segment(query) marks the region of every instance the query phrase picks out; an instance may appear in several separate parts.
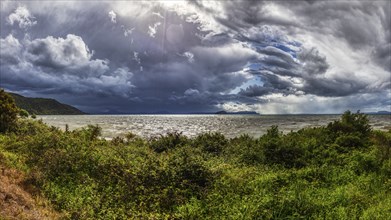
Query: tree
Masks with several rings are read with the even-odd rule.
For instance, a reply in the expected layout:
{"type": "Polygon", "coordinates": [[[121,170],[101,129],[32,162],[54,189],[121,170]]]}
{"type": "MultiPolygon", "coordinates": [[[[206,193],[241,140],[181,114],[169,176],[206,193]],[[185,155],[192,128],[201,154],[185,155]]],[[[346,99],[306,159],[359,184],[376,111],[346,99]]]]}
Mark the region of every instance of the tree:
{"type": "Polygon", "coordinates": [[[327,125],[327,129],[331,138],[335,140],[334,142],[339,146],[340,146],[342,151],[346,151],[350,149],[366,147],[370,145],[370,139],[372,130],[369,121],[368,117],[364,114],[357,111],[357,113],[351,113],[350,111],[346,111],[341,117],[341,119],[330,123],[327,125]]]}
{"type": "Polygon", "coordinates": [[[19,109],[15,104],[14,99],[2,89],[0,89],[0,132],[4,132],[8,131],[16,126],[17,116],[19,113],[19,109]]]}
{"type": "Polygon", "coordinates": [[[371,131],[371,127],[369,123],[369,120],[365,114],[359,112],[355,113],[351,113],[350,111],[347,111],[341,116],[341,120],[339,120],[329,123],[327,127],[329,130],[335,133],[352,134],[356,134],[364,137],[368,137],[370,135],[371,131]]]}

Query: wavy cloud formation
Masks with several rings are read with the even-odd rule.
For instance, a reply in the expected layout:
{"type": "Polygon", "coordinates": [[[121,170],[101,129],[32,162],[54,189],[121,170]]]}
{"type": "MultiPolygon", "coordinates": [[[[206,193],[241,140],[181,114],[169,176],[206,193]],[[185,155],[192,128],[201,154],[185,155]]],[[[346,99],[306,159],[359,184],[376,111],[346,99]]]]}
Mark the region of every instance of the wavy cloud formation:
{"type": "Polygon", "coordinates": [[[159,111],[182,112],[202,112],[223,110],[253,110],[262,113],[328,113],[341,112],[347,109],[367,111],[387,110],[391,108],[391,31],[390,1],[349,1],[345,2],[325,1],[146,1],[126,2],[121,1],[88,3],[76,1],[58,2],[21,2],[1,2],[1,87],[27,95],[51,97],[76,105],[83,110],[91,112],[154,112],[159,111]]]}

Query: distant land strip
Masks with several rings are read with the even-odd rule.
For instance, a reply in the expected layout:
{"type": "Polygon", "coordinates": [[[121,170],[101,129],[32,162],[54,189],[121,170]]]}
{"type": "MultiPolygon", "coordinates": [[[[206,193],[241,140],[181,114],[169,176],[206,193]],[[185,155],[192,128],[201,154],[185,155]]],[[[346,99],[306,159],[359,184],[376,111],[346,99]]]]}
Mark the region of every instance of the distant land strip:
{"type": "Polygon", "coordinates": [[[40,98],[35,98],[25,97],[21,95],[13,93],[9,93],[14,99],[17,106],[22,109],[26,110],[29,114],[42,115],[79,115],[86,114],[86,113],[72,106],[65,104],[61,103],[54,99],[40,98]]]}

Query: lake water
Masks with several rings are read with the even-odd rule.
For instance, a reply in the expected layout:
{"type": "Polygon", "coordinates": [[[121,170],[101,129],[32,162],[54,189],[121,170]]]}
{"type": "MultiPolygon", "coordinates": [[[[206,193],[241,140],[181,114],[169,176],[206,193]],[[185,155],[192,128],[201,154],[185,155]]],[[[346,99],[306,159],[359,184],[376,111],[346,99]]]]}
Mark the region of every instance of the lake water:
{"type": "MultiPolygon", "coordinates": [[[[102,126],[102,136],[109,139],[117,136],[121,136],[129,132],[133,133],[146,138],[175,131],[183,132],[183,134],[191,137],[204,132],[220,132],[229,137],[234,137],[243,134],[248,134],[254,137],[258,137],[262,135],[273,125],[277,125],[281,131],[286,132],[298,130],[305,127],[320,126],[325,125],[334,120],[339,119],[341,115],[247,115],[75,115],[50,115],[46,116],[39,116],[45,123],[64,129],[67,123],[70,129],[76,129],[90,124],[102,126]]],[[[370,124],[376,129],[387,130],[391,128],[391,115],[369,115],[370,124]]]]}

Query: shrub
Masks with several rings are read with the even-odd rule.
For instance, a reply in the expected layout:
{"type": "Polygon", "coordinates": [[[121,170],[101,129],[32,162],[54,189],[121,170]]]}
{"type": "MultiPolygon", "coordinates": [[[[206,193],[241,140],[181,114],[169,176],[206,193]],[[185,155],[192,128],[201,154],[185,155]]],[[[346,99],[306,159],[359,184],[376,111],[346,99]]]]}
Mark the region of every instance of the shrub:
{"type": "MultiPolygon", "coordinates": [[[[74,135],[79,137],[83,137],[88,140],[91,141],[95,140],[101,135],[102,129],[102,128],[97,125],[89,125],[86,127],[78,130],[74,130],[73,133],[74,135]]],[[[66,131],[68,131],[68,125],[66,125],[66,131]]]]}
{"type": "Polygon", "coordinates": [[[220,133],[205,133],[197,136],[194,141],[194,145],[197,147],[201,147],[202,150],[216,155],[221,153],[223,149],[224,148],[228,145],[228,141],[225,137],[225,136],[220,133]]]}
{"type": "Polygon", "coordinates": [[[14,130],[15,133],[21,136],[25,136],[41,134],[45,135],[45,133],[49,131],[50,127],[49,127],[45,124],[44,124],[42,120],[18,120],[16,126],[16,127],[14,130]]]}
{"type": "Polygon", "coordinates": [[[17,116],[19,112],[19,110],[15,104],[13,98],[2,89],[0,89],[0,133],[8,131],[16,127],[17,116]]]}
{"type": "Polygon", "coordinates": [[[282,165],[287,168],[297,167],[301,167],[305,165],[304,160],[303,162],[304,150],[293,142],[288,141],[290,140],[279,139],[272,139],[263,144],[265,158],[265,162],[269,164],[278,164],[282,165]]]}
{"type": "Polygon", "coordinates": [[[117,146],[125,143],[125,142],[124,138],[120,137],[116,136],[118,137],[114,137],[111,141],[112,144],[117,146]]]}
{"type": "MultiPolygon", "coordinates": [[[[187,137],[181,134],[183,133],[180,132],[171,132],[164,136],[162,135],[158,138],[153,138],[150,142],[150,146],[155,152],[159,153],[185,145],[188,141],[187,137]]],[[[134,138],[131,134],[130,139],[134,138]]]]}
{"type": "Polygon", "coordinates": [[[349,135],[342,135],[337,138],[335,142],[335,143],[343,148],[349,149],[362,148],[364,145],[362,138],[359,137],[355,135],[351,135],[351,134],[349,135]]]}
{"type": "Polygon", "coordinates": [[[289,168],[296,167],[300,167],[304,165],[303,159],[305,152],[301,145],[302,144],[298,138],[294,135],[283,135],[279,131],[277,126],[272,126],[263,137],[259,138],[263,147],[265,159],[265,162],[271,164],[279,164],[285,167],[289,168]]]}
{"type": "Polygon", "coordinates": [[[260,145],[258,140],[254,140],[253,138],[246,134],[244,134],[239,137],[233,138],[230,142],[226,152],[228,152],[230,156],[234,158],[238,158],[239,161],[247,165],[256,165],[261,164],[264,160],[264,156],[262,146],[260,145]]]}
{"type": "Polygon", "coordinates": [[[129,132],[125,134],[125,137],[128,142],[129,142],[139,137],[135,134],[131,132],[129,132]]]}
{"type": "Polygon", "coordinates": [[[97,125],[93,126],[95,125],[88,125],[86,131],[87,132],[90,139],[91,140],[97,139],[100,136],[102,132],[102,128],[97,125]]]}
{"type": "Polygon", "coordinates": [[[278,126],[274,125],[272,126],[268,129],[266,134],[265,137],[268,138],[279,138],[282,133],[279,131],[278,126]]]}
{"type": "Polygon", "coordinates": [[[204,160],[201,156],[199,152],[188,147],[185,147],[174,154],[170,162],[170,168],[175,171],[175,181],[178,185],[178,187],[186,189],[190,189],[194,192],[196,196],[199,196],[203,189],[208,186],[213,182],[213,172],[205,165],[204,160]]]}
{"type": "Polygon", "coordinates": [[[375,145],[376,149],[377,147],[377,154],[378,158],[381,162],[391,159],[391,130],[387,132],[381,131],[374,131],[372,136],[372,140],[375,145]]]}
{"type": "Polygon", "coordinates": [[[354,152],[352,156],[347,159],[349,164],[350,169],[352,169],[355,173],[360,175],[361,174],[365,172],[375,172],[380,169],[379,165],[379,161],[376,160],[375,156],[368,153],[358,152],[354,152]]]}
{"type": "Polygon", "coordinates": [[[358,134],[362,137],[367,137],[370,135],[371,131],[371,126],[369,125],[369,121],[366,115],[359,112],[355,113],[352,114],[350,111],[346,111],[341,117],[341,120],[339,120],[329,123],[327,127],[329,131],[337,135],[341,133],[344,134],[350,134],[354,133],[358,134]]]}
{"type": "Polygon", "coordinates": [[[19,114],[20,117],[25,118],[29,117],[29,115],[28,111],[24,110],[25,109],[20,109],[19,114]]]}

